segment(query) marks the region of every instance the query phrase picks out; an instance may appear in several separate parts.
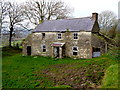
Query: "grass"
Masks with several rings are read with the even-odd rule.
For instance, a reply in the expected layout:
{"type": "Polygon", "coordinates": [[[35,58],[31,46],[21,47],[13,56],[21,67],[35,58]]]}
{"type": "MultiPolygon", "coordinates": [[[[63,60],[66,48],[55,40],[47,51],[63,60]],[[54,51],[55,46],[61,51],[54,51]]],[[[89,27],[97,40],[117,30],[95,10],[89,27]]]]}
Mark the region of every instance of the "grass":
{"type": "Polygon", "coordinates": [[[112,65],[106,70],[105,75],[103,81],[103,85],[100,87],[105,88],[114,88],[118,87],[118,64],[114,64],[116,65],[112,65]]]}
{"type": "MultiPolygon", "coordinates": [[[[18,48],[22,49],[22,41],[24,40],[15,40],[17,41],[12,41],[11,44],[11,46],[15,47],[20,47],[18,48]],[[17,45],[18,43],[18,46],[17,45]]],[[[0,46],[0,48],[3,48],[9,46],[9,41],[5,42],[7,41],[3,42],[2,42],[0,46]]]]}
{"type": "Polygon", "coordinates": [[[117,72],[118,70],[116,66],[118,61],[116,57],[118,55],[114,55],[114,57],[112,57],[110,56],[112,52],[109,53],[100,57],[89,59],[80,59],[74,60],[70,58],[59,59],[55,59],[50,57],[32,56],[22,56],[21,51],[22,50],[16,50],[16,48],[3,48],[3,52],[2,69],[3,69],[2,72],[3,77],[2,78],[3,83],[3,88],[71,88],[95,88],[100,87],[105,88],[117,88],[118,83],[117,80],[117,72]],[[114,84],[112,83],[115,82],[114,84]]]}
{"type": "Polygon", "coordinates": [[[15,56],[13,55],[17,54],[21,53],[22,50],[15,47],[10,48],[8,47],[3,47],[2,50],[2,57],[5,58],[3,57],[15,56]]]}

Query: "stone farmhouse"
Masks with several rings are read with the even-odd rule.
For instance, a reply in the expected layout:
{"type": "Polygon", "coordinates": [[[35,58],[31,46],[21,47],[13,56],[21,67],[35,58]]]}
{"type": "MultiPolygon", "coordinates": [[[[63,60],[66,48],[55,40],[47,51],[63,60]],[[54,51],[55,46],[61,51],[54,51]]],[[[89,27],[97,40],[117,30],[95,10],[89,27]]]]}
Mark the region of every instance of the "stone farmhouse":
{"type": "Polygon", "coordinates": [[[75,58],[88,58],[97,57],[103,54],[107,51],[105,42],[99,35],[99,31],[100,29],[98,23],[98,14],[93,12],[91,17],[76,18],[70,19],[65,19],[51,20],[45,21],[41,24],[38,25],[35,29],[23,42],[23,54],[24,56],[28,55],[37,56],[48,56],[58,58],[68,57],[75,58]]]}

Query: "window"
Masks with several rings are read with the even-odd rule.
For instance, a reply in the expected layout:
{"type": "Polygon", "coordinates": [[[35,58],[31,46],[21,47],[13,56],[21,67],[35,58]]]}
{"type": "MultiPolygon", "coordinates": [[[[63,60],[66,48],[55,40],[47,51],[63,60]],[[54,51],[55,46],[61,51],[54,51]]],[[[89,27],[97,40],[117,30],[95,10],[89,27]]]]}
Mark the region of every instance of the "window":
{"type": "Polygon", "coordinates": [[[60,32],[58,35],[58,39],[61,39],[62,34],[60,32]]]}
{"type": "Polygon", "coordinates": [[[45,38],[45,33],[42,33],[42,38],[45,38]]]}
{"type": "Polygon", "coordinates": [[[74,39],[78,39],[78,33],[74,33],[74,39]]]}
{"type": "Polygon", "coordinates": [[[46,52],[46,46],[44,44],[42,47],[42,51],[45,52],[46,52]]]}
{"type": "Polygon", "coordinates": [[[74,46],[73,49],[73,55],[77,55],[78,53],[78,47],[74,46]]]}

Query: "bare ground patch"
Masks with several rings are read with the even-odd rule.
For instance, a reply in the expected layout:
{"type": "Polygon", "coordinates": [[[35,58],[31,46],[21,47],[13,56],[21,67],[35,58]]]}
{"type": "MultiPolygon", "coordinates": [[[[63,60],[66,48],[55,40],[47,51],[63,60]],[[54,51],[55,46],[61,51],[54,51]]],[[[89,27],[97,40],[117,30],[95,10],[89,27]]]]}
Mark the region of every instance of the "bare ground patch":
{"type": "Polygon", "coordinates": [[[60,64],[58,65],[51,66],[46,69],[45,69],[40,72],[38,72],[38,75],[43,75],[44,77],[48,77],[49,79],[53,81],[55,86],[62,85],[68,85],[72,87],[73,88],[94,88],[98,87],[101,83],[101,80],[104,75],[104,69],[97,65],[93,64],[86,65],[88,66],[73,68],[76,67],[77,64],[60,64]]]}

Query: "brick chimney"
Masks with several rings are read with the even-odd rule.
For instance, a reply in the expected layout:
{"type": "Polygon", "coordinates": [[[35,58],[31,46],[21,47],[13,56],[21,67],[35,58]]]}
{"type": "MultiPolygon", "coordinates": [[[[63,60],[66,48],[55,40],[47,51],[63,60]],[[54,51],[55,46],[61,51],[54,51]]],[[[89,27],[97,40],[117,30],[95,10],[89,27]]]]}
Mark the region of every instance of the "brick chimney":
{"type": "Polygon", "coordinates": [[[98,13],[92,13],[92,19],[96,21],[98,20],[98,13]]]}

